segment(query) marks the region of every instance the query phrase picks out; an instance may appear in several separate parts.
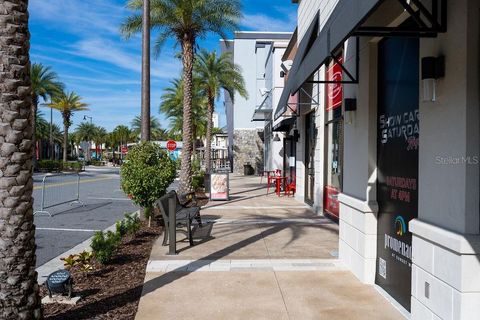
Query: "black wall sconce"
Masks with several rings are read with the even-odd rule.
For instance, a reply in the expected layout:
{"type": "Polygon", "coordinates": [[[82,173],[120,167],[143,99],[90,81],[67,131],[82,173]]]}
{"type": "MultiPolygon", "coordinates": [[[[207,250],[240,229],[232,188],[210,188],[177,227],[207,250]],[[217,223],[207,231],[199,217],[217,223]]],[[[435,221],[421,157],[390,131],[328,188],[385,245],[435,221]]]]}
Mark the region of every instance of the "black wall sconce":
{"type": "Polygon", "coordinates": [[[344,99],[345,117],[345,123],[347,124],[351,124],[354,122],[354,118],[355,112],[357,109],[357,99],[355,98],[346,98],[344,99]]]}
{"type": "Polygon", "coordinates": [[[436,101],[436,85],[437,79],[443,78],[445,75],[445,56],[440,56],[438,57],[423,57],[421,61],[421,77],[423,85],[423,101],[436,101]]]}
{"type": "Polygon", "coordinates": [[[276,133],[274,138],[273,141],[277,142],[281,141],[281,140],[278,133],[276,133]]]}

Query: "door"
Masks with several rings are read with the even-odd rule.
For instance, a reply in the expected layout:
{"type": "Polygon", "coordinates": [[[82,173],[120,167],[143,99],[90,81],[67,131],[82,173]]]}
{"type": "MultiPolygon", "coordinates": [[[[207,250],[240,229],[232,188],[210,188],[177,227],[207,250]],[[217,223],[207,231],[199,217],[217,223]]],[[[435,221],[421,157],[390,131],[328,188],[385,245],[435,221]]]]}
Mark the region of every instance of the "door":
{"type": "Polygon", "coordinates": [[[377,189],[377,199],[379,207],[378,222],[376,283],[379,285],[408,310],[410,310],[411,282],[412,236],[408,229],[408,222],[418,216],[418,187],[419,95],[419,40],[414,38],[388,38],[379,43],[378,106],[377,128],[378,132],[377,149],[377,166],[378,170],[377,189]]]}
{"type": "Polygon", "coordinates": [[[314,201],[315,185],[315,159],[316,137],[315,115],[314,111],[306,115],[305,138],[305,202],[310,205],[313,205],[314,201]]]}

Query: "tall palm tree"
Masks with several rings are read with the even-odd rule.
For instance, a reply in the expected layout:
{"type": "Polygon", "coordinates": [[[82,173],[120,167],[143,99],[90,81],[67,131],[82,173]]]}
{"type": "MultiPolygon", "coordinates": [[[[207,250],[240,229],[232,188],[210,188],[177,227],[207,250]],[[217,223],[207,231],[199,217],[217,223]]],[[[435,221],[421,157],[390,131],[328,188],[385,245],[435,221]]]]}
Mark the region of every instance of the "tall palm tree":
{"type": "Polygon", "coordinates": [[[97,128],[95,125],[89,122],[82,122],[81,124],[76,127],[75,133],[80,140],[88,143],[87,157],[86,158],[87,160],[91,160],[91,142],[93,139],[95,135],[97,128]]]}
{"type": "Polygon", "coordinates": [[[5,0],[0,2],[0,81],[2,85],[0,91],[0,119],[2,119],[2,128],[0,132],[0,139],[2,146],[0,170],[0,210],[2,214],[0,226],[0,319],[41,319],[41,308],[35,268],[36,261],[35,250],[35,227],[33,223],[32,196],[33,185],[32,180],[33,127],[34,115],[31,108],[32,103],[30,73],[28,13],[27,8],[28,0],[5,0]]]}
{"type": "MultiPolygon", "coordinates": [[[[161,98],[160,113],[164,114],[168,120],[170,118],[170,132],[172,136],[182,136],[183,124],[184,123],[183,118],[184,115],[183,110],[184,105],[183,100],[184,95],[183,90],[183,81],[179,79],[173,79],[170,86],[164,89],[164,93],[161,98]]],[[[192,98],[192,134],[193,138],[191,141],[193,154],[196,155],[196,140],[202,137],[206,131],[207,114],[205,106],[206,104],[206,99],[202,92],[199,90],[198,79],[194,79],[194,84],[192,98]]]]}
{"type": "MultiPolygon", "coordinates": [[[[192,129],[192,97],[194,52],[197,40],[204,37],[210,32],[216,33],[226,40],[226,32],[235,30],[238,22],[242,17],[240,0],[203,0],[199,1],[185,0],[155,0],[151,5],[151,28],[159,31],[155,46],[157,54],[167,38],[174,38],[182,48],[183,80],[185,86],[183,104],[183,141],[182,160],[179,187],[179,193],[185,193],[192,190],[191,181],[192,129]]],[[[123,33],[127,38],[142,30],[142,0],[129,0],[127,6],[136,12],[133,16],[129,17],[121,27],[123,33]]]]}
{"type": "Polygon", "coordinates": [[[199,87],[203,93],[207,98],[207,122],[206,139],[205,154],[206,172],[210,174],[211,166],[211,143],[213,123],[213,116],[215,101],[220,95],[220,90],[223,89],[227,91],[232,99],[237,91],[243,98],[248,98],[243,77],[239,66],[234,64],[231,53],[224,53],[217,57],[216,51],[210,52],[202,49],[195,62],[194,71],[195,75],[199,80],[199,87]]]}
{"type": "MultiPolygon", "coordinates": [[[[40,98],[42,98],[45,103],[54,96],[60,94],[65,86],[58,80],[58,76],[49,66],[45,66],[39,63],[34,63],[31,67],[31,76],[32,88],[31,92],[32,96],[32,112],[35,116],[38,108],[40,98]]],[[[36,131],[35,126],[36,124],[35,118],[33,122],[33,129],[35,133],[36,131]]],[[[36,140],[34,139],[33,143],[36,151],[36,140]]],[[[36,155],[34,155],[34,162],[36,162],[36,155]]]]}
{"type": "Polygon", "coordinates": [[[63,143],[63,161],[67,162],[68,136],[68,132],[69,128],[72,124],[71,118],[74,112],[88,110],[88,105],[82,102],[82,98],[74,92],[67,93],[63,91],[60,95],[53,97],[53,100],[48,106],[59,111],[62,115],[64,128],[63,136],[64,134],[63,143]]]}

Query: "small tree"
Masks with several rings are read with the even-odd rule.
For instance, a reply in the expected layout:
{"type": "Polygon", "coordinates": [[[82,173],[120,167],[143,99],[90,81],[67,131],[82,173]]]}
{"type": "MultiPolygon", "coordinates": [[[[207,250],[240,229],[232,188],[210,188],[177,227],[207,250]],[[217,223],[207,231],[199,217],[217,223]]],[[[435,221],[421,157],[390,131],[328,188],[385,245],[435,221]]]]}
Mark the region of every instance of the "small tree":
{"type": "Polygon", "coordinates": [[[174,181],[176,169],[174,161],[170,159],[167,153],[161,149],[159,145],[151,142],[143,142],[130,150],[124,164],[121,169],[121,186],[124,192],[132,199],[134,203],[145,209],[145,214],[149,219],[149,226],[151,221],[150,213],[155,202],[166,193],[168,187],[174,181]]]}

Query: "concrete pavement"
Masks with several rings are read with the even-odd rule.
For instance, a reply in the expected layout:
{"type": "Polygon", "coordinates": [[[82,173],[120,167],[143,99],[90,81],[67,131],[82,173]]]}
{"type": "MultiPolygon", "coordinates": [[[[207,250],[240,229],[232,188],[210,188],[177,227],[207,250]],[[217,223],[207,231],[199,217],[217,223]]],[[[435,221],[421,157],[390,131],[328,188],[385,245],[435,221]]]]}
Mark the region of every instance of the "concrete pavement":
{"type": "Polygon", "coordinates": [[[147,273],[136,319],[317,319],[403,319],[400,313],[371,286],[361,284],[337,259],[338,245],[338,224],[314,213],[310,208],[287,197],[278,197],[274,194],[266,195],[265,182],[260,185],[260,178],[233,176],[230,182],[232,200],[227,202],[210,202],[201,210],[202,220],[212,222],[197,230],[195,247],[190,247],[179,233],[177,247],[179,254],[175,256],[167,256],[168,248],[161,245],[161,237],[154,245],[147,268],[147,273]]]}

